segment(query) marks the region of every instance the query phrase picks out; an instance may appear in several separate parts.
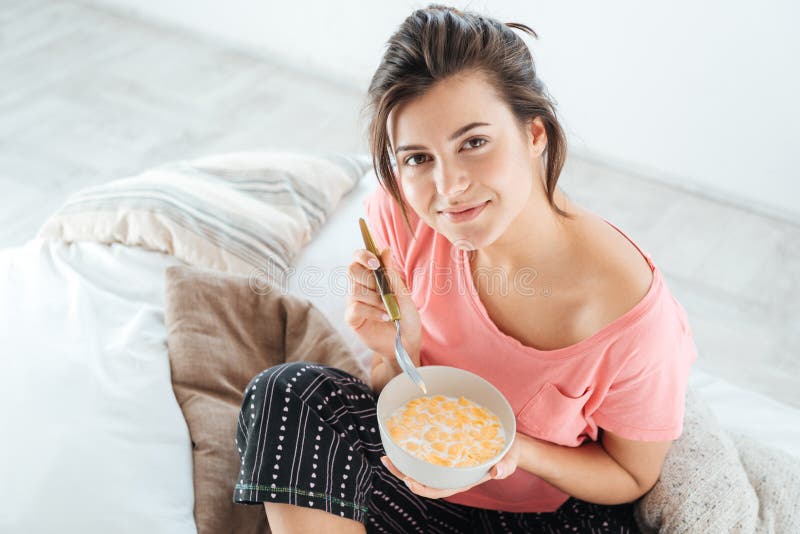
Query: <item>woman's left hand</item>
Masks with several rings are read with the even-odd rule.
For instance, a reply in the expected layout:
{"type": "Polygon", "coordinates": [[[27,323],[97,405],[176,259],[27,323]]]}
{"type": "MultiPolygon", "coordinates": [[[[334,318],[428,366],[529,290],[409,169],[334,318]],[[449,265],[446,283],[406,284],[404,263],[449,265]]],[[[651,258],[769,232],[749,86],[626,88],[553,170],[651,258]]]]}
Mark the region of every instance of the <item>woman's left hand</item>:
{"type": "Polygon", "coordinates": [[[484,477],[476,483],[466,487],[454,489],[437,489],[426,486],[399,471],[389,459],[388,456],[381,457],[381,461],[390,472],[405,482],[412,492],[423,497],[434,499],[442,498],[466,491],[491,479],[504,479],[511,475],[516,469],[518,464],[520,451],[519,446],[519,435],[517,435],[507,453],[498,463],[494,465],[484,477]]]}

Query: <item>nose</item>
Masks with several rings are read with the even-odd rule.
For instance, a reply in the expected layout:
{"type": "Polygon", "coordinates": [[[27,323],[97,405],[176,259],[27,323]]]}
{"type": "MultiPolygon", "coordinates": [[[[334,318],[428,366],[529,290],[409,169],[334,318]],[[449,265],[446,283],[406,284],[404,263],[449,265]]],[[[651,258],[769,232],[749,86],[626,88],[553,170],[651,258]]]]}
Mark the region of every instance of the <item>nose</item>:
{"type": "Polygon", "coordinates": [[[464,168],[456,164],[444,162],[440,160],[434,172],[434,177],[437,193],[442,196],[448,198],[457,196],[467,190],[470,184],[469,176],[464,168]]]}

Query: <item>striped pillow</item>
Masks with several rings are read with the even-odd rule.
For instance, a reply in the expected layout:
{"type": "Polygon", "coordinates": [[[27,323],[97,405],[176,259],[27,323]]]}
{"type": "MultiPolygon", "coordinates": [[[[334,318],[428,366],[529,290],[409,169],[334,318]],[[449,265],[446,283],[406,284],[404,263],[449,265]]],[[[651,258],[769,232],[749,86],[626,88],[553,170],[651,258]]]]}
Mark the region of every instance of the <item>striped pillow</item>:
{"type": "Polygon", "coordinates": [[[170,163],[137,175],[82,190],[70,197],[62,207],[48,219],[38,233],[39,237],[67,241],[91,241],[139,246],[173,255],[189,264],[232,273],[265,276],[273,283],[279,283],[300,249],[313,237],[343,196],[352,189],[371,165],[369,156],[321,155],[268,152],[248,152],[207,157],[195,161],[170,163]]]}

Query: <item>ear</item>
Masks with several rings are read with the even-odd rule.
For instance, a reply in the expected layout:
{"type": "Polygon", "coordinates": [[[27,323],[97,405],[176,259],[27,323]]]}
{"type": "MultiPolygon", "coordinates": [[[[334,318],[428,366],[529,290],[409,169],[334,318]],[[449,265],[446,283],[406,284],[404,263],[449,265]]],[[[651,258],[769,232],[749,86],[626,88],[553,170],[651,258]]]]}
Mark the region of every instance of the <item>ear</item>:
{"type": "Polygon", "coordinates": [[[529,145],[532,149],[535,156],[541,156],[544,152],[547,145],[547,135],[544,123],[541,117],[537,117],[527,122],[526,127],[526,132],[528,139],[529,145]]]}

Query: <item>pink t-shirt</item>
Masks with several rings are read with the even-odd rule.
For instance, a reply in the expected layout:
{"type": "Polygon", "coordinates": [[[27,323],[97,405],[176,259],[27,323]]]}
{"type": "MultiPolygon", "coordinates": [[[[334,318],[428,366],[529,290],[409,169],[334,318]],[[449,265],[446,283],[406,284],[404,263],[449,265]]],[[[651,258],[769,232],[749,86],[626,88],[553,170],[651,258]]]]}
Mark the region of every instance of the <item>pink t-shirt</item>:
{"type": "MultiPolygon", "coordinates": [[[[518,432],[561,445],[577,447],[587,439],[597,441],[599,427],[632,440],[652,441],[677,439],[682,431],[685,392],[690,367],[697,354],[685,310],[669,291],[660,271],[638,246],[654,274],[648,293],[632,309],[589,337],[573,345],[555,350],[536,350],[505,334],[492,322],[475,289],[466,254],[408,210],[408,215],[416,239],[412,239],[399,207],[380,186],[365,201],[368,222],[379,247],[390,246],[421,315],[422,329],[421,365],[449,365],[471,371],[489,381],[503,393],[515,412],[518,432]]],[[[492,480],[446,499],[464,505],[511,512],[547,512],[556,510],[570,496],[533,474],[519,469],[505,480],[492,480]]]]}

